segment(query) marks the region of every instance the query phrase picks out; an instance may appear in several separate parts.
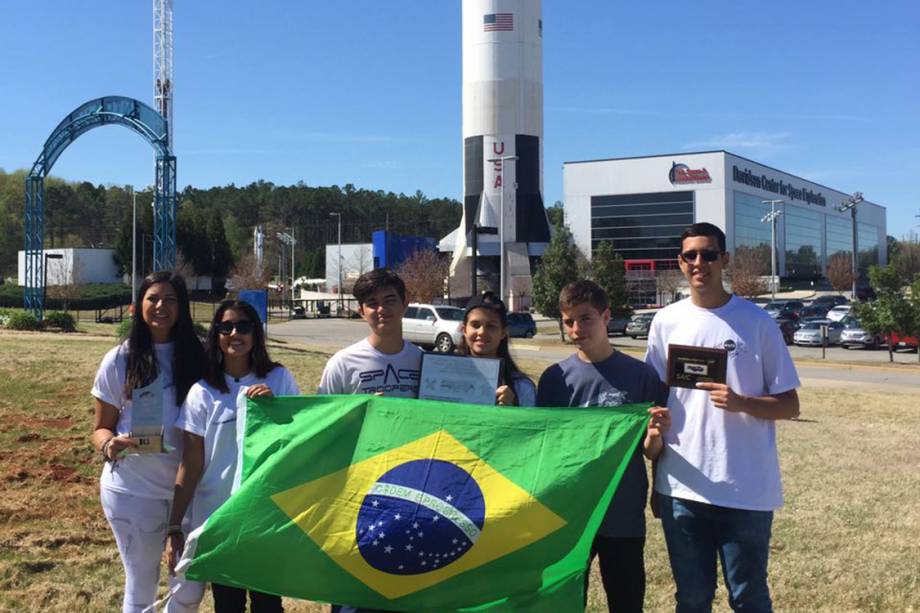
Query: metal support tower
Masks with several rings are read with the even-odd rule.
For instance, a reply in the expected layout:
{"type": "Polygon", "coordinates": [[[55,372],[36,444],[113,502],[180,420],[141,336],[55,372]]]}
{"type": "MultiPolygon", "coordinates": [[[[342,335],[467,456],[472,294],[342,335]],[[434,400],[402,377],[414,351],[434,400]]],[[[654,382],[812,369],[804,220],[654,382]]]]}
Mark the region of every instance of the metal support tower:
{"type": "Polygon", "coordinates": [[[173,26],[173,0],[153,0],[154,69],[154,107],[167,121],[167,146],[174,151],[173,136],[173,26]]]}
{"type": "Polygon", "coordinates": [[[156,156],[156,191],[154,205],[154,227],[155,231],[154,240],[153,261],[154,271],[175,269],[176,259],[176,210],[177,206],[176,185],[176,159],[174,155],[156,156]]]}

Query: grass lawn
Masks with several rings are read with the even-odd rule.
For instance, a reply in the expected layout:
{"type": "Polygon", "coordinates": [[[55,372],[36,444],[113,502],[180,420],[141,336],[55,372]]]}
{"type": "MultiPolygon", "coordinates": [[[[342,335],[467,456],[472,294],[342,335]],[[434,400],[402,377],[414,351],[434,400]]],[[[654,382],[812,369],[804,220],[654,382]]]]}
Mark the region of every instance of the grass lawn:
{"type": "MultiPolygon", "coordinates": [[[[803,413],[801,421],[781,423],[778,429],[787,505],[775,515],[771,557],[771,581],[776,611],[920,611],[920,444],[920,411],[915,394],[863,388],[841,389],[828,386],[801,390],[803,413]]],[[[98,503],[98,461],[88,439],[92,425],[91,381],[102,355],[115,344],[111,326],[82,325],[79,335],[0,332],[0,482],[4,494],[0,500],[0,611],[112,611],[120,609],[122,573],[115,545],[98,503]]],[[[649,611],[673,611],[673,585],[658,523],[650,518],[646,557],[648,580],[646,607],[649,611]]],[[[291,369],[306,394],[314,391],[328,354],[308,348],[271,344],[272,355],[291,369]]],[[[588,611],[606,611],[599,580],[595,574],[588,611]]],[[[325,611],[326,607],[288,600],[288,611],[325,611]]],[[[728,610],[723,588],[719,588],[716,611],[728,610]]],[[[536,377],[538,364],[524,359],[521,365],[536,377]]],[[[211,611],[209,596],[201,610],[211,611]]]]}

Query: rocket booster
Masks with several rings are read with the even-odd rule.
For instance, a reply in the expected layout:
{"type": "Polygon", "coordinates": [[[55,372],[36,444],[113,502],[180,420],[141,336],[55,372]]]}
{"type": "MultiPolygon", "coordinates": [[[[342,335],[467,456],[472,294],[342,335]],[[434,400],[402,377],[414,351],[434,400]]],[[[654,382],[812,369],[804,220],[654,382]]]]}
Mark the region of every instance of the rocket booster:
{"type": "MultiPolygon", "coordinates": [[[[540,0],[464,0],[462,6],[462,37],[464,185],[462,234],[468,234],[474,225],[497,227],[502,216],[499,208],[504,201],[504,243],[547,243],[550,236],[542,195],[543,86],[542,81],[542,25],[540,0]],[[506,156],[517,156],[518,160],[506,161],[503,174],[501,161],[489,161],[506,156]]],[[[487,241],[495,238],[481,237],[487,241]]]]}

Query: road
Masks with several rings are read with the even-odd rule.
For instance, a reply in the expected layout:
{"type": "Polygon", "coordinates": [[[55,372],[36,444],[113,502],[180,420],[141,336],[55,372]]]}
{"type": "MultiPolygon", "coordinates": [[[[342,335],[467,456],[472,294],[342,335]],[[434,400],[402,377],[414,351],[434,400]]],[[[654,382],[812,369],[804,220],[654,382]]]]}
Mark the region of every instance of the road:
{"type": "MultiPolygon", "coordinates": [[[[914,392],[920,389],[920,370],[916,353],[895,353],[896,365],[889,364],[887,350],[846,350],[836,347],[827,349],[827,360],[821,360],[821,348],[793,347],[790,351],[804,385],[878,387],[889,389],[895,387],[914,392]]],[[[270,324],[269,337],[280,341],[321,347],[334,351],[364,338],[367,333],[366,324],[361,320],[321,319],[317,320],[298,320],[270,324]]],[[[548,364],[561,360],[573,352],[572,346],[561,344],[558,334],[540,333],[533,339],[514,339],[511,347],[515,357],[548,364]]],[[[625,337],[611,337],[611,342],[615,347],[638,357],[645,351],[645,340],[625,337]]]]}

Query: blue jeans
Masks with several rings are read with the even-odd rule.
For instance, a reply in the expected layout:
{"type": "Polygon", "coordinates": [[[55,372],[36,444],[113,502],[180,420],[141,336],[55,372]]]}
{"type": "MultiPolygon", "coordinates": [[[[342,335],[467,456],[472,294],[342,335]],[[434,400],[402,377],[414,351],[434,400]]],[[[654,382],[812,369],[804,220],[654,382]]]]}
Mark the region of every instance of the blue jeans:
{"type": "Polygon", "coordinates": [[[767,583],[767,566],[773,513],[769,511],[753,511],[723,507],[661,495],[661,519],[676,587],[677,613],[711,612],[716,586],[716,556],[721,562],[731,608],[735,611],[762,613],[773,611],[767,583]]]}

